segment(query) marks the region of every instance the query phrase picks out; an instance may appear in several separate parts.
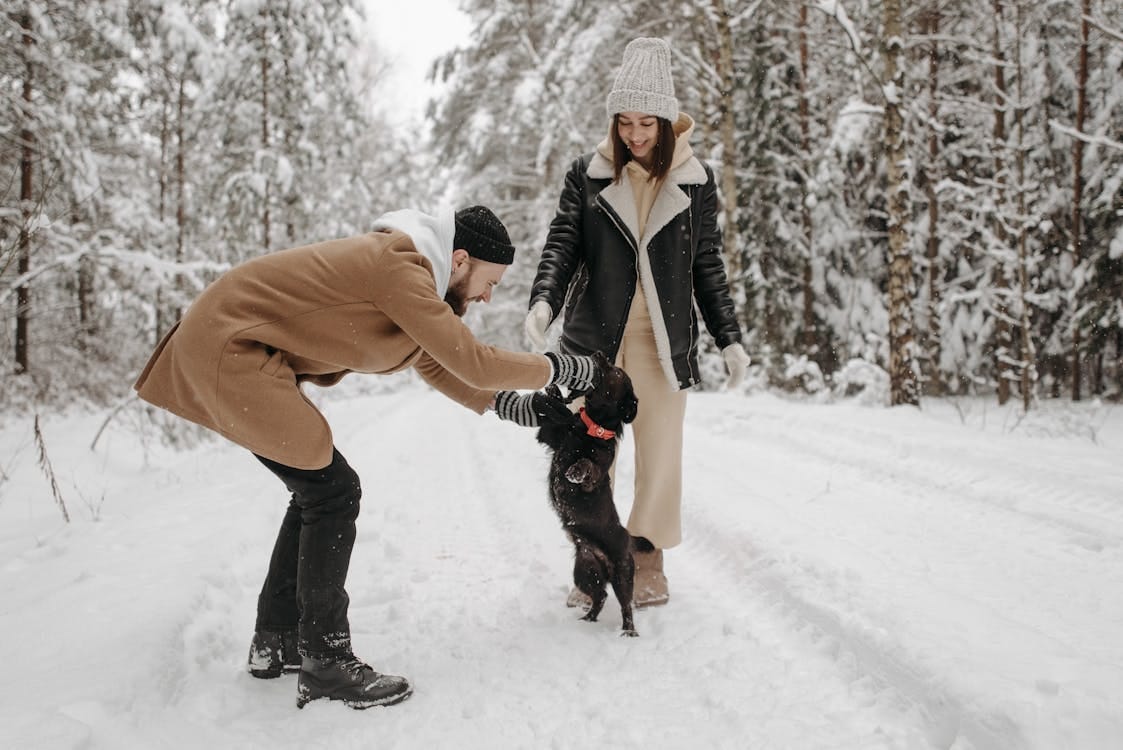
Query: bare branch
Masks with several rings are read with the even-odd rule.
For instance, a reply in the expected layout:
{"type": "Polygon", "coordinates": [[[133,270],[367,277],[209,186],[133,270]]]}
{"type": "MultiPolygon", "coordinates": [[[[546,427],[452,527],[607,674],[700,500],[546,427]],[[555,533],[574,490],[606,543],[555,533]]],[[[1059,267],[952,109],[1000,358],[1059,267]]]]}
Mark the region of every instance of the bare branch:
{"type": "Polygon", "coordinates": [[[52,494],[61,512],[65,522],[70,523],[70,518],[65,503],[62,497],[50,462],[46,452],[45,442],[39,424],[39,417],[37,412],[34,418],[34,436],[39,454],[39,464],[49,482],[52,494]]]}

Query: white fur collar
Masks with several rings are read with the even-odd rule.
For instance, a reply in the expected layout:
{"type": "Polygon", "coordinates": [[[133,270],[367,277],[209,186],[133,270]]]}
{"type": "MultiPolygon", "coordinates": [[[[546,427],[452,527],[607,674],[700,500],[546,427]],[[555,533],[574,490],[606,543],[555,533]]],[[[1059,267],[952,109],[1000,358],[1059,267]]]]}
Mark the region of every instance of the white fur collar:
{"type": "MultiPolygon", "coordinates": [[[[700,161],[692,155],[687,161],[671,170],[668,174],[667,180],[669,184],[681,185],[688,184],[704,184],[707,180],[706,172],[700,161]]],[[[597,150],[594,154],[587,170],[587,175],[594,179],[613,179],[613,164],[597,150]]]]}

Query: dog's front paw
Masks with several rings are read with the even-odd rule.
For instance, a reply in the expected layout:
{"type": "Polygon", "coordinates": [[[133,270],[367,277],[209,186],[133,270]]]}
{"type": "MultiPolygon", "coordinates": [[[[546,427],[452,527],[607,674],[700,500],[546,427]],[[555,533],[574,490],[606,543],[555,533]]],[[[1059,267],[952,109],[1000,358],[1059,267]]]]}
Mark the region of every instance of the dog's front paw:
{"type": "Polygon", "coordinates": [[[633,629],[626,629],[621,632],[620,637],[638,637],[638,632],[633,629]]]}
{"type": "Polygon", "coordinates": [[[591,491],[602,476],[602,472],[595,463],[588,459],[583,458],[568,467],[565,473],[565,478],[571,483],[577,485],[581,485],[583,490],[587,492],[591,491]]]}
{"type": "Polygon", "coordinates": [[[574,464],[569,467],[565,473],[566,480],[572,484],[580,485],[585,481],[587,474],[579,464],[574,464]]]}
{"type": "Polygon", "coordinates": [[[589,459],[580,459],[568,467],[565,472],[565,477],[571,484],[583,484],[588,480],[595,467],[589,459]]]}

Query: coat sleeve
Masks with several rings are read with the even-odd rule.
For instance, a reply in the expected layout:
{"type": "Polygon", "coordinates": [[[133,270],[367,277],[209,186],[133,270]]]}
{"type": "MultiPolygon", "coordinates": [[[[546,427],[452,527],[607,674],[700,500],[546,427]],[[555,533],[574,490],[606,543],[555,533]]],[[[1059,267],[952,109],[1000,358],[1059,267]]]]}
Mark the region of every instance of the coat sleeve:
{"type": "MultiPolygon", "coordinates": [[[[551,366],[545,356],[527,352],[515,352],[488,345],[478,340],[444,300],[438,296],[431,272],[407,238],[398,246],[391,246],[383,252],[374,269],[374,276],[371,280],[371,301],[407,336],[438,365],[469,388],[490,391],[506,389],[536,390],[545,386],[550,376],[551,366]]],[[[445,379],[446,385],[474,403],[477,397],[468,397],[464,388],[445,379]]],[[[441,378],[434,368],[428,372],[431,378],[441,378]]]]}
{"type": "Polygon", "coordinates": [[[587,158],[579,158],[573,162],[566,177],[555,216],[551,224],[541,256],[536,276],[531,289],[529,308],[539,301],[546,301],[551,309],[551,323],[560,313],[570,284],[580,264],[582,232],[582,215],[585,198],[585,172],[587,168],[587,158]]]}
{"type": "Polygon", "coordinates": [[[710,166],[704,165],[709,180],[699,189],[700,210],[696,212],[700,226],[698,232],[699,240],[693,263],[694,289],[695,298],[706,326],[720,349],[741,341],[742,337],[728,283],[722,252],[722,233],[717,221],[718,205],[715,179],[710,166]]]}
{"type": "Polygon", "coordinates": [[[427,353],[423,353],[414,365],[415,369],[429,385],[449,398],[479,414],[483,413],[496,391],[473,388],[461,380],[443,367],[427,353]]]}

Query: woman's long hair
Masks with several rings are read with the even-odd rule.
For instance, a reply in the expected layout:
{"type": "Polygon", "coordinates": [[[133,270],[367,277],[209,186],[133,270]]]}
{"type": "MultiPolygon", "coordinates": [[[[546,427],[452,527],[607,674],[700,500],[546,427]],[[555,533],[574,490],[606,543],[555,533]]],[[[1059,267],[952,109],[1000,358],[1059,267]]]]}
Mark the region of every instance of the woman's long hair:
{"type": "MultiPolygon", "coordinates": [[[[673,125],[669,120],[658,117],[657,140],[652,152],[652,164],[649,172],[652,180],[659,183],[665,178],[671,167],[676,141],[673,125]]],[[[619,134],[619,113],[613,115],[611,128],[613,147],[613,157],[614,181],[619,182],[625,166],[633,158],[625,143],[619,134]]]]}

